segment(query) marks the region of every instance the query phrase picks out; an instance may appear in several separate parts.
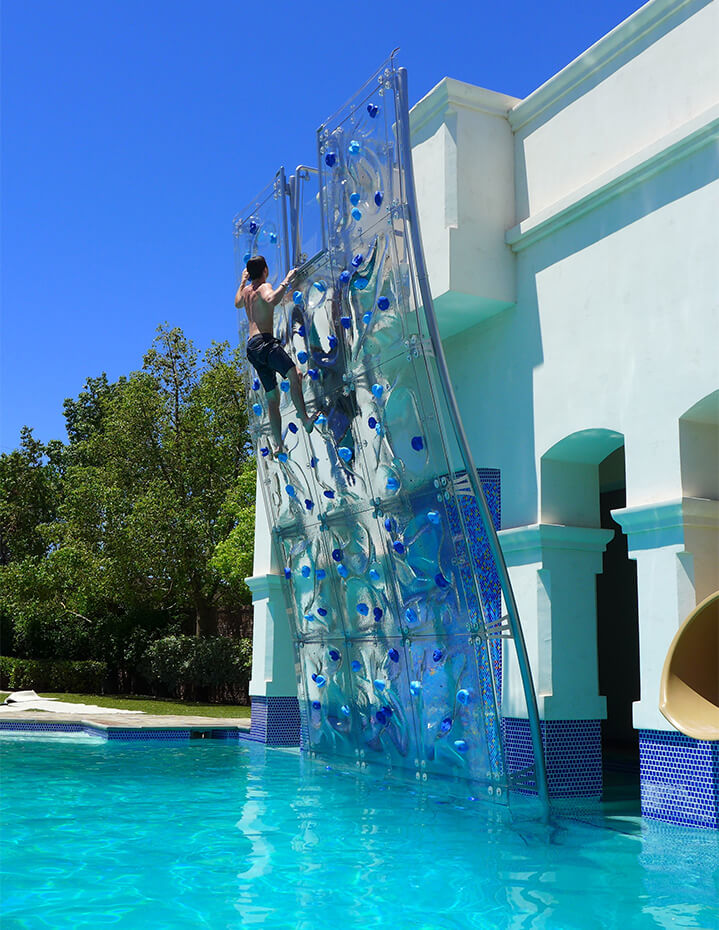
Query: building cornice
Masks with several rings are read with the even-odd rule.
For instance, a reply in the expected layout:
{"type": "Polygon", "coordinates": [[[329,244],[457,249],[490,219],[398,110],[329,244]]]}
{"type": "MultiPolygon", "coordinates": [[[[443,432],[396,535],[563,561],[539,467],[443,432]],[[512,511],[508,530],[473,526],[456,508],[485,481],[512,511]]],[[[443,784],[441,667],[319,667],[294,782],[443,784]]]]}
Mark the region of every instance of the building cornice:
{"type": "Polygon", "coordinates": [[[619,55],[626,52],[653,31],[660,29],[665,20],[675,15],[684,7],[697,0],[652,0],[643,6],[529,95],[513,107],[508,116],[512,129],[516,132],[538,117],[619,55]]]}
{"type": "Polygon", "coordinates": [[[256,575],[244,579],[251,592],[253,602],[259,601],[281,593],[283,580],[280,575],[270,574],[256,575]]]}
{"type": "Polygon", "coordinates": [[[691,498],[681,499],[613,510],[612,515],[627,536],[630,550],[636,549],[659,548],[663,546],[684,544],[684,532],[687,527],[719,529],[719,501],[707,499],[691,498]]]}
{"type": "Polygon", "coordinates": [[[519,102],[517,98],[453,79],[446,76],[424,97],[413,106],[410,112],[410,126],[412,135],[417,133],[437,116],[449,110],[464,109],[493,116],[506,118],[510,110],[519,102]]]}
{"type": "Polygon", "coordinates": [[[719,138],[719,105],[715,105],[704,112],[595,178],[590,182],[548,207],[531,216],[506,232],[505,239],[515,253],[554,233],[583,215],[596,209],[604,203],[626,192],[719,138]]]}

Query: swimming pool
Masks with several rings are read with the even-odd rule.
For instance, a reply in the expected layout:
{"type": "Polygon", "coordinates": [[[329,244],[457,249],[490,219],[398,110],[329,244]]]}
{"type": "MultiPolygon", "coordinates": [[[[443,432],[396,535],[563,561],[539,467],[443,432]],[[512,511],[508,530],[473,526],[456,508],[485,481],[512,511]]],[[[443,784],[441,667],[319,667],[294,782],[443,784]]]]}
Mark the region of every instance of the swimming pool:
{"type": "Polygon", "coordinates": [[[498,823],[496,812],[468,802],[462,803],[327,768],[295,752],[230,741],[194,741],[189,743],[109,742],[91,737],[66,735],[60,738],[4,737],[0,740],[2,773],[2,930],[129,928],[322,928],[390,927],[399,930],[444,930],[448,928],[571,928],[719,927],[719,833],[649,822],[624,822],[623,832],[565,820],[551,829],[498,823]]]}

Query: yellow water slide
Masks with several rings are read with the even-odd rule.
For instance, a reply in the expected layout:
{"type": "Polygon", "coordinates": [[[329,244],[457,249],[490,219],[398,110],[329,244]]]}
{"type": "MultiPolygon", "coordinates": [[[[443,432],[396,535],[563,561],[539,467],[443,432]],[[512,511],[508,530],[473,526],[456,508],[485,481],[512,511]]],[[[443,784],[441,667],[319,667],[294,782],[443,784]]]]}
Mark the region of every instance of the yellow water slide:
{"type": "Polygon", "coordinates": [[[719,590],[701,602],[689,615],[674,637],[665,660],[660,685],[660,711],[675,728],[686,735],[701,740],[719,741],[719,590]]]}

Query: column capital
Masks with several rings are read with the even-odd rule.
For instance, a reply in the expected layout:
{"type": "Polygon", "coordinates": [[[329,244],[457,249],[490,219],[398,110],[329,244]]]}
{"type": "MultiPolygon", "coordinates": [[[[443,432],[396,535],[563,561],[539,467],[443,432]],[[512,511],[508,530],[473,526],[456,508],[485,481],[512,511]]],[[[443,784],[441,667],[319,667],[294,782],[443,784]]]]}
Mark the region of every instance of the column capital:
{"type": "Polygon", "coordinates": [[[548,549],[596,552],[602,553],[615,533],[611,530],[598,528],[582,527],[553,524],[534,524],[500,531],[499,537],[502,550],[508,565],[517,565],[543,561],[544,554],[548,549]]]}
{"type": "Polygon", "coordinates": [[[260,601],[282,593],[282,577],[275,574],[263,574],[248,577],[244,579],[252,594],[252,598],[253,602],[260,601]]]}
{"type": "Polygon", "coordinates": [[[682,498],[673,500],[658,502],[612,510],[612,516],[621,527],[628,538],[629,549],[633,551],[675,545],[683,546],[685,542],[685,528],[691,527],[719,528],[719,501],[695,498],[682,498]]]}

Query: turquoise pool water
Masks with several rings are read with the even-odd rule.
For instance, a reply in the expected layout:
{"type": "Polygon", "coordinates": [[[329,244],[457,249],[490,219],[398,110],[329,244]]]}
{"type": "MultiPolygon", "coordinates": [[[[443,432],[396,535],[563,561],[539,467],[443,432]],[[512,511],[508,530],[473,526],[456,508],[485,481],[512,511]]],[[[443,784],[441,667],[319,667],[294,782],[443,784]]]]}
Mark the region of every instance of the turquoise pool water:
{"type": "Polygon", "coordinates": [[[88,737],[38,738],[4,737],[0,739],[2,790],[0,854],[2,858],[2,930],[133,928],[292,928],[298,930],[493,928],[719,928],[719,834],[652,823],[621,822],[624,832],[566,820],[549,830],[496,823],[475,804],[454,802],[319,766],[293,752],[219,741],[180,743],[108,743],[88,737]]]}

